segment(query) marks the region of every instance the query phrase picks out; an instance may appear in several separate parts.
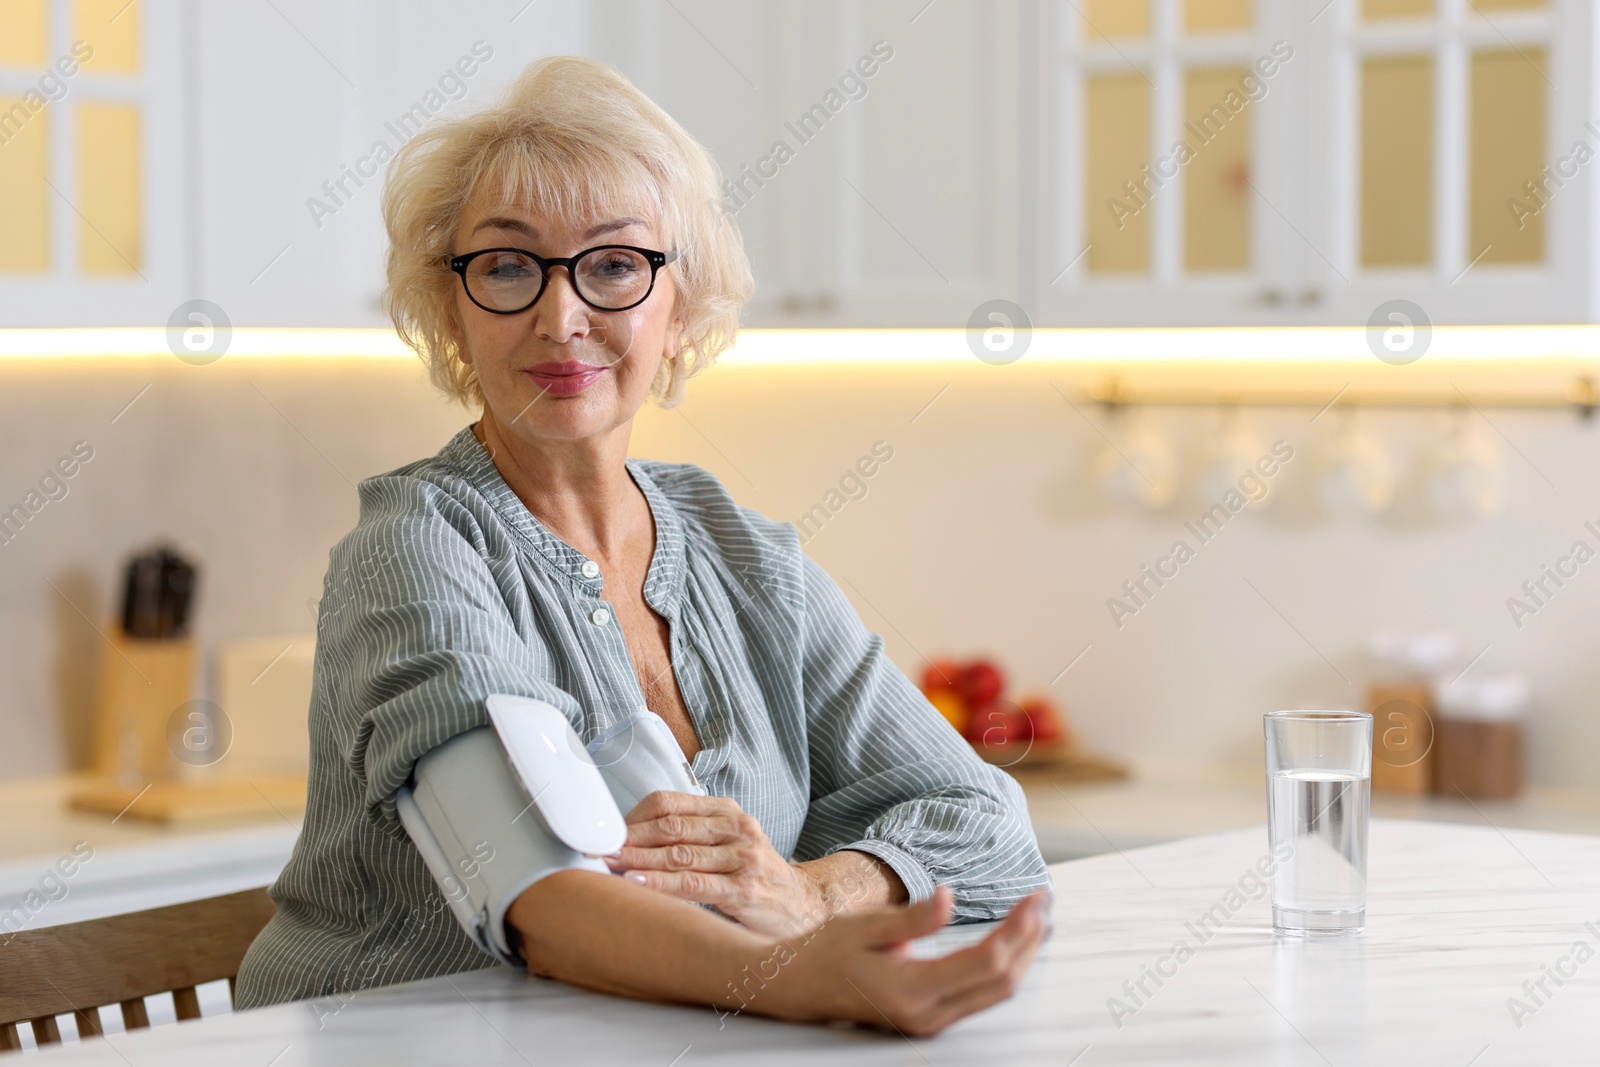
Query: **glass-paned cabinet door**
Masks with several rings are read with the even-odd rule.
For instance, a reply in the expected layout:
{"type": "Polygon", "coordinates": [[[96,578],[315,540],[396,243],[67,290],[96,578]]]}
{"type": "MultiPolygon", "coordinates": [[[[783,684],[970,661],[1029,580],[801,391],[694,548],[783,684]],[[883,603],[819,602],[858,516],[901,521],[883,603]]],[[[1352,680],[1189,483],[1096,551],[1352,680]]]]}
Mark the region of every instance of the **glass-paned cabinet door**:
{"type": "Polygon", "coordinates": [[[1593,57],[1583,44],[1593,34],[1593,7],[1579,0],[1338,0],[1315,27],[1315,48],[1326,60],[1332,91],[1311,97],[1307,125],[1316,132],[1306,178],[1312,200],[1328,208],[1308,236],[1327,243],[1328,258],[1307,267],[1333,321],[1359,321],[1379,303],[1399,296],[1413,300],[1436,322],[1579,322],[1594,318],[1591,205],[1584,169],[1600,148],[1600,129],[1588,126],[1593,57]]]}
{"type": "Polygon", "coordinates": [[[1056,195],[1044,212],[1055,238],[1045,259],[1063,264],[1039,299],[1048,319],[1093,322],[1229,322],[1264,308],[1281,315],[1283,270],[1273,220],[1293,205],[1286,189],[1293,154],[1278,149],[1294,97],[1284,88],[1301,53],[1276,27],[1268,5],[1252,0],[1075,0],[1054,11],[1054,56],[1047,66],[1059,79],[1054,118],[1058,156],[1045,196],[1056,195]]]}
{"type": "Polygon", "coordinates": [[[1387,298],[1412,298],[1438,322],[1577,321],[1593,317],[1590,206],[1581,171],[1600,150],[1600,126],[1586,127],[1591,58],[1584,48],[1595,15],[1579,0],[1065,0],[1051,12],[1056,109],[1044,122],[1057,150],[1053,177],[1041,184],[1048,236],[1041,247],[1044,319],[1072,323],[1360,323],[1387,298]]]}
{"type": "Polygon", "coordinates": [[[8,0],[0,5],[0,292],[0,326],[83,324],[110,325],[161,322],[181,298],[183,236],[189,226],[182,213],[181,184],[184,139],[180,127],[176,71],[183,69],[179,9],[174,0],[8,0]]]}

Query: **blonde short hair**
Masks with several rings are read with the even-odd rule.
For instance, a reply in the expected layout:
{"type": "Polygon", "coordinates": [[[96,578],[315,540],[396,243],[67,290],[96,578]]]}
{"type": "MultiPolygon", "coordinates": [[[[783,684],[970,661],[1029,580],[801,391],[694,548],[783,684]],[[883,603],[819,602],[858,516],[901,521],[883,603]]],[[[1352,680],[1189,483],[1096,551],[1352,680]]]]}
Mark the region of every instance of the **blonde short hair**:
{"type": "Polygon", "coordinates": [[[482,404],[483,394],[473,367],[461,361],[454,289],[460,282],[447,266],[462,207],[480,192],[554,219],[612,218],[639,213],[655,224],[666,247],[684,253],[670,266],[677,289],[676,313],[684,323],[679,349],[663,360],[650,392],[665,407],[681,401],[686,379],[708,366],[734,342],[741,310],[755,287],[740,233],[721,200],[721,172],[711,154],[615,68],[591,58],[557,55],[531,62],[494,105],[476,113],[428,126],[402,147],[389,165],[382,206],[389,242],[384,305],[402,339],[421,356],[435,385],[465,405],[482,404]]]}

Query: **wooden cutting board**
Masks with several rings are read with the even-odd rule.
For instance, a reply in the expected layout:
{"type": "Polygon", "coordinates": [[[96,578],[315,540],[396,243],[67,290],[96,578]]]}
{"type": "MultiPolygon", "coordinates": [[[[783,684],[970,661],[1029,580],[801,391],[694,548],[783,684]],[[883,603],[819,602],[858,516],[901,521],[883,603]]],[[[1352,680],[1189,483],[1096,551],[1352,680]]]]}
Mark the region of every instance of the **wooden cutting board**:
{"type": "Polygon", "coordinates": [[[69,794],[68,806],[73,809],[144,822],[170,824],[246,816],[279,816],[296,822],[305,809],[307,784],[304,776],[261,776],[245,778],[221,778],[205,781],[166,780],[134,788],[123,787],[110,780],[83,784],[69,794]]]}
{"type": "Polygon", "coordinates": [[[1130,774],[1126,766],[1106,757],[1096,755],[1069,743],[1035,744],[1017,742],[993,747],[978,745],[974,749],[987,762],[1004,769],[1021,781],[1064,781],[1077,782],[1126,779],[1130,774]]]}

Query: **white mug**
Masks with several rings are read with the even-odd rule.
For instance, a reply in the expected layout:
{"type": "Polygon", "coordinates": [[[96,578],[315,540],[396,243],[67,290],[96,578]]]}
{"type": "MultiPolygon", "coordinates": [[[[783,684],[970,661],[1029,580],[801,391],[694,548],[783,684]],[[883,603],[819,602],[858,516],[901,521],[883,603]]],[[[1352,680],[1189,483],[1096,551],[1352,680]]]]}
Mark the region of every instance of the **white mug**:
{"type": "Polygon", "coordinates": [[[1392,466],[1375,440],[1357,430],[1351,422],[1347,421],[1339,427],[1322,451],[1316,483],[1316,493],[1319,504],[1327,512],[1338,517],[1354,517],[1384,514],[1393,503],[1395,492],[1395,476],[1392,466]]]}
{"type": "MultiPolygon", "coordinates": [[[[1172,451],[1162,436],[1139,420],[1130,417],[1125,422],[1119,443],[1106,448],[1094,458],[1093,478],[1109,499],[1124,507],[1153,512],[1165,507],[1174,498],[1177,483],[1176,466],[1172,451]]],[[[1114,428],[1108,436],[1115,440],[1119,437],[1114,428]]]]}

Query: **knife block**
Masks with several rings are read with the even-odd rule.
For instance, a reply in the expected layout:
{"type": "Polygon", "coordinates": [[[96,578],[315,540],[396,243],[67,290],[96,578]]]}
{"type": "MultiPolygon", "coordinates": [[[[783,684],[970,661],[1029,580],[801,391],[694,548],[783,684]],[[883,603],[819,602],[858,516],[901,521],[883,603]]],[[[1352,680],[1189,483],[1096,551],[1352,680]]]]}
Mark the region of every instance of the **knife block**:
{"type": "Polygon", "coordinates": [[[92,770],[101,777],[135,788],[174,777],[177,763],[169,747],[169,721],[178,708],[191,699],[197,650],[192,638],[144,639],[128,637],[114,621],[104,629],[109,643],[102,654],[94,711],[90,751],[92,770]]]}
{"type": "Polygon", "coordinates": [[[108,642],[102,656],[92,723],[91,776],[70,792],[67,802],[71,809],[119,818],[164,824],[232,818],[276,816],[285,819],[305,806],[306,774],[236,773],[231,769],[183,767],[171,746],[180,742],[187,720],[173,721],[180,708],[192,698],[197,653],[193,639],[141,639],[127,636],[116,621],[104,627],[108,642]]]}

